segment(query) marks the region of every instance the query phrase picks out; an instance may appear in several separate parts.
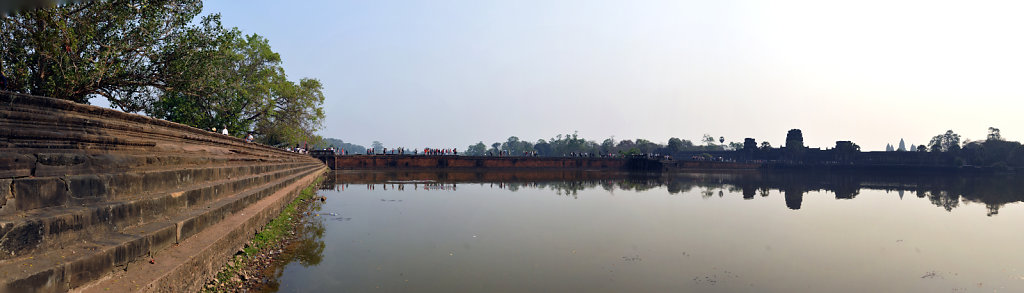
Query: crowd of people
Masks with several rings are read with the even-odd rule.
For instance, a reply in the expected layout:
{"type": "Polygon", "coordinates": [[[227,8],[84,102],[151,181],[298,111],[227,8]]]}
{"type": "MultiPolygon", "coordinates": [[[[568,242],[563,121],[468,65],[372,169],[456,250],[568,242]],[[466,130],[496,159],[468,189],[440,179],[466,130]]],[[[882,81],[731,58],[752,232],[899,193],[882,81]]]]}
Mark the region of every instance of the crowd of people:
{"type": "MultiPolygon", "coordinates": [[[[424,148],[421,153],[419,149],[413,149],[410,153],[410,151],[404,148],[394,148],[389,150],[388,148],[381,148],[381,150],[378,154],[378,151],[372,148],[367,148],[366,151],[366,155],[375,155],[379,154],[392,155],[404,155],[408,154],[417,155],[458,155],[458,152],[456,148],[447,149],[429,148],[424,148]]],[[[344,155],[347,154],[344,149],[337,153],[344,155]]]]}
{"type": "Polygon", "coordinates": [[[286,150],[287,151],[303,154],[308,154],[308,145],[304,145],[296,144],[294,148],[290,147],[287,147],[286,150]]]}
{"type": "MultiPolygon", "coordinates": [[[[427,148],[410,150],[401,147],[392,149],[384,148],[377,150],[369,147],[365,151],[365,155],[417,155],[440,156],[456,156],[460,154],[456,148],[427,148]]],[[[562,155],[563,157],[582,158],[614,158],[629,157],[638,158],[657,159],[661,160],[666,159],[671,159],[671,157],[666,155],[650,153],[632,154],[625,155],[612,153],[600,154],[585,152],[572,152],[562,155]]],[[[499,150],[495,151],[489,151],[483,156],[492,156],[505,157],[514,156],[510,151],[506,150],[499,150]]],[[[351,152],[344,149],[336,149],[332,147],[325,149],[339,155],[351,155],[351,152]]],[[[525,151],[520,154],[516,154],[515,156],[532,157],[537,157],[541,155],[536,151],[525,151]]],[[[288,147],[288,150],[304,153],[308,153],[305,148],[302,148],[297,145],[294,149],[288,147]]],[[[706,159],[702,157],[694,156],[691,160],[722,160],[719,158],[706,159]]]]}
{"type": "MultiPolygon", "coordinates": [[[[245,140],[247,143],[252,143],[254,139],[252,133],[250,133],[246,135],[245,140]]],[[[226,126],[219,131],[223,135],[229,135],[229,132],[226,126]]],[[[212,132],[217,133],[218,131],[216,127],[210,129],[212,132]]]]}
{"type": "Polygon", "coordinates": [[[458,155],[458,151],[454,148],[450,149],[444,149],[428,148],[424,148],[423,154],[426,155],[458,155]]]}

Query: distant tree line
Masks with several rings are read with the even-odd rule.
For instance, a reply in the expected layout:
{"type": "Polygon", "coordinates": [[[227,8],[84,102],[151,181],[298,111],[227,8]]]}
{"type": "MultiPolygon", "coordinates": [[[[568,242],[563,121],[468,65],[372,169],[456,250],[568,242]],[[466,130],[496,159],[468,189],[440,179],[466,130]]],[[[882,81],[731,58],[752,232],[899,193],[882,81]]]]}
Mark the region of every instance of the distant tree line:
{"type": "MultiPolygon", "coordinates": [[[[804,161],[845,161],[854,162],[867,157],[859,157],[861,147],[850,141],[838,141],[835,147],[829,150],[811,149],[804,145],[801,129],[791,129],[787,134],[784,148],[775,148],[765,140],[758,144],[754,138],[746,138],[743,143],[735,142],[725,143],[725,137],[720,137],[716,140],[712,135],[705,134],[698,145],[689,140],[673,137],[665,144],[656,143],[645,139],[619,140],[611,137],[599,142],[582,138],[576,133],[556,136],[549,139],[540,139],[535,142],[523,140],[516,136],[511,136],[504,142],[495,142],[488,145],[481,141],[468,147],[463,154],[470,155],[496,155],[500,152],[512,156],[531,155],[535,153],[540,156],[565,156],[570,154],[619,155],[644,154],[656,154],[676,156],[705,152],[712,152],[720,155],[733,153],[732,157],[743,159],[804,161]]],[[[950,130],[934,136],[927,145],[920,145],[916,147],[917,152],[897,152],[896,156],[921,156],[914,162],[930,162],[936,165],[976,166],[1000,169],[1024,167],[1024,146],[1019,142],[1003,140],[998,128],[990,127],[986,139],[976,141],[962,140],[960,135],[950,130]]]]}
{"type": "Polygon", "coordinates": [[[340,139],[332,138],[324,138],[314,146],[317,149],[322,149],[333,148],[339,151],[343,150],[348,153],[355,154],[362,154],[366,152],[366,147],[361,145],[353,144],[346,142],[340,139]]]}
{"type": "MultiPolygon", "coordinates": [[[[613,137],[606,138],[600,142],[579,137],[578,133],[560,135],[547,139],[539,139],[534,142],[523,140],[516,136],[510,136],[505,142],[494,142],[488,145],[481,141],[466,148],[464,154],[477,156],[490,155],[496,155],[500,152],[513,156],[531,155],[535,154],[539,156],[566,156],[572,154],[615,155],[651,154],[672,154],[687,151],[723,151],[740,147],[740,143],[717,144],[713,136],[705,134],[700,144],[696,144],[689,140],[674,137],[669,139],[667,144],[662,144],[639,138],[631,140],[617,140],[613,137]]],[[[724,137],[720,137],[719,143],[724,143],[724,137]]]]}
{"type": "Polygon", "coordinates": [[[965,138],[951,130],[939,134],[932,137],[928,144],[917,146],[917,152],[931,152],[933,158],[944,161],[947,165],[987,167],[998,169],[1004,169],[1024,167],[1024,146],[1019,142],[1006,140],[1001,136],[1000,129],[990,126],[985,139],[973,141],[965,138]]]}
{"type": "Polygon", "coordinates": [[[934,144],[930,147],[934,150],[942,150],[952,153],[957,159],[957,163],[967,165],[1001,168],[1016,167],[1024,167],[1024,146],[1020,142],[1012,141],[1008,141],[1003,139],[998,128],[990,127],[986,139],[981,141],[964,141],[962,147],[957,147],[959,136],[949,131],[942,135],[942,139],[933,138],[931,142],[943,144],[937,148],[934,144]]]}
{"type": "MultiPolygon", "coordinates": [[[[880,152],[862,153],[860,146],[850,141],[837,141],[834,148],[824,150],[805,146],[801,129],[792,129],[787,132],[785,145],[779,148],[774,147],[767,141],[758,142],[752,138],[745,138],[743,143],[733,142],[726,144],[724,137],[715,138],[705,133],[700,145],[689,140],[672,137],[666,144],[656,143],[646,139],[620,140],[610,137],[599,142],[579,137],[578,133],[560,135],[547,139],[539,139],[533,142],[512,135],[503,142],[494,142],[488,145],[481,141],[459,151],[460,155],[482,156],[503,154],[509,156],[551,156],[558,157],[578,154],[599,156],[610,155],[623,156],[637,154],[656,154],[673,156],[679,159],[689,159],[688,155],[721,156],[739,160],[756,160],[802,162],[811,164],[840,162],[844,163],[901,164],[956,166],[967,165],[1003,169],[1024,167],[1024,145],[1018,142],[1004,140],[998,128],[991,127],[985,140],[961,142],[961,136],[950,130],[933,137],[928,145],[917,145],[917,152],[880,152]]],[[[343,149],[353,154],[364,153],[367,148],[334,139],[327,139],[317,146],[324,148],[333,146],[337,149],[343,149]]],[[[384,144],[375,140],[371,146],[379,153],[383,151],[384,144]]]]}
{"type": "Polygon", "coordinates": [[[256,34],[243,34],[239,29],[222,27],[220,14],[212,14],[196,19],[203,7],[201,0],[111,0],[107,1],[71,1],[58,5],[0,15],[0,90],[44,96],[85,103],[94,97],[105,97],[113,108],[147,115],[204,129],[228,129],[231,134],[241,137],[251,132],[257,141],[272,145],[314,143],[320,138],[314,133],[322,127],[324,94],[319,80],[306,78],[293,82],[287,79],[278,54],[272,50],[267,39],[256,34]]]}

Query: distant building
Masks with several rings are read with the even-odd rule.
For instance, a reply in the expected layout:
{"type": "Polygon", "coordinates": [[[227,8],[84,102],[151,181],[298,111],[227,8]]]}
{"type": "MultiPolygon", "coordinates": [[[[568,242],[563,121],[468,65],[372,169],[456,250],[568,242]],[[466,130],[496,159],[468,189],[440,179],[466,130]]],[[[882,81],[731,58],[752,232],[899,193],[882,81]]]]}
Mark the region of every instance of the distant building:
{"type": "Polygon", "coordinates": [[[903,139],[901,138],[899,145],[896,151],[907,151],[905,144],[903,139]]]}
{"type": "Polygon", "coordinates": [[[753,138],[745,138],[744,141],[744,145],[743,150],[748,151],[752,151],[757,150],[757,144],[755,139],[753,138]]]}
{"type": "Polygon", "coordinates": [[[790,129],[787,134],[785,147],[791,150],[801,149],[804,148],[802,133],[801,129],[790,129]]]}
{"type": "Polygon", "coordinates": [[[838,151],[848,150],[852,150],[855,148],[853,143],[851,142],[853,141],[836,141],[834,149],[838,151]]]}

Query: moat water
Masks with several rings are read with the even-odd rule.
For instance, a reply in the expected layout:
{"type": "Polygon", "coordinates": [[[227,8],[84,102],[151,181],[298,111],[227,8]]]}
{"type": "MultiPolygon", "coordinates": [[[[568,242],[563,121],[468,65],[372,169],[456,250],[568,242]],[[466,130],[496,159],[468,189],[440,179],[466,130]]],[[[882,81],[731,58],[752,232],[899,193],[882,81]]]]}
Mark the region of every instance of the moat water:
{"type": "Polygon", "coordinates": [[[315,209],[296,250],[297,259],[281,266],[275,288],[282,292],[1024,292],[1024,179],[997,176],[879,175],[802,173],[696,173],[653,175],[577,171],[535,172],[348,172],[334,172],[318,192],[327,199],[315,209]]]}

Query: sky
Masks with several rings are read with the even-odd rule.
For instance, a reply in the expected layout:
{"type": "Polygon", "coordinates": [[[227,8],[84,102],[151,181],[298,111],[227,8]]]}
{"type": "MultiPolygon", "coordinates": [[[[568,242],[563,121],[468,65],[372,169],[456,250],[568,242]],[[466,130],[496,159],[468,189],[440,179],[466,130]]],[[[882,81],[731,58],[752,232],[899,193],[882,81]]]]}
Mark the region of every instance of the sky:
{"type": "Polygon", "coordinates": [[[807,146],[829,148],[838,140],[851,140],[866,150],[884,150],[887,143],[926,144],[931,137],[951,129],[969,139],[984,139],[990,125],[1001,129],[1004,139],[1021,140],[1024,133],[1024,33],[1024,1],[664,1],[532,0],[500,1],[466,0],[393,1],[389,0],[275,1],[205,1],[204,13],[221,13],[224,25],[267,37],[280,56],[289,79],[316,78],[324,83],[326,119],[321,135],[363,145],[379,140],[387,147],[464,147],[477,142],[502,142],[512,135],[529,141],[575,132],[590,140],[643,138],[664,144],[671,136],[697,141],[705,134],[740,142],[747,136],[781,147],[788,129],[801,128],[807,146]]]}

